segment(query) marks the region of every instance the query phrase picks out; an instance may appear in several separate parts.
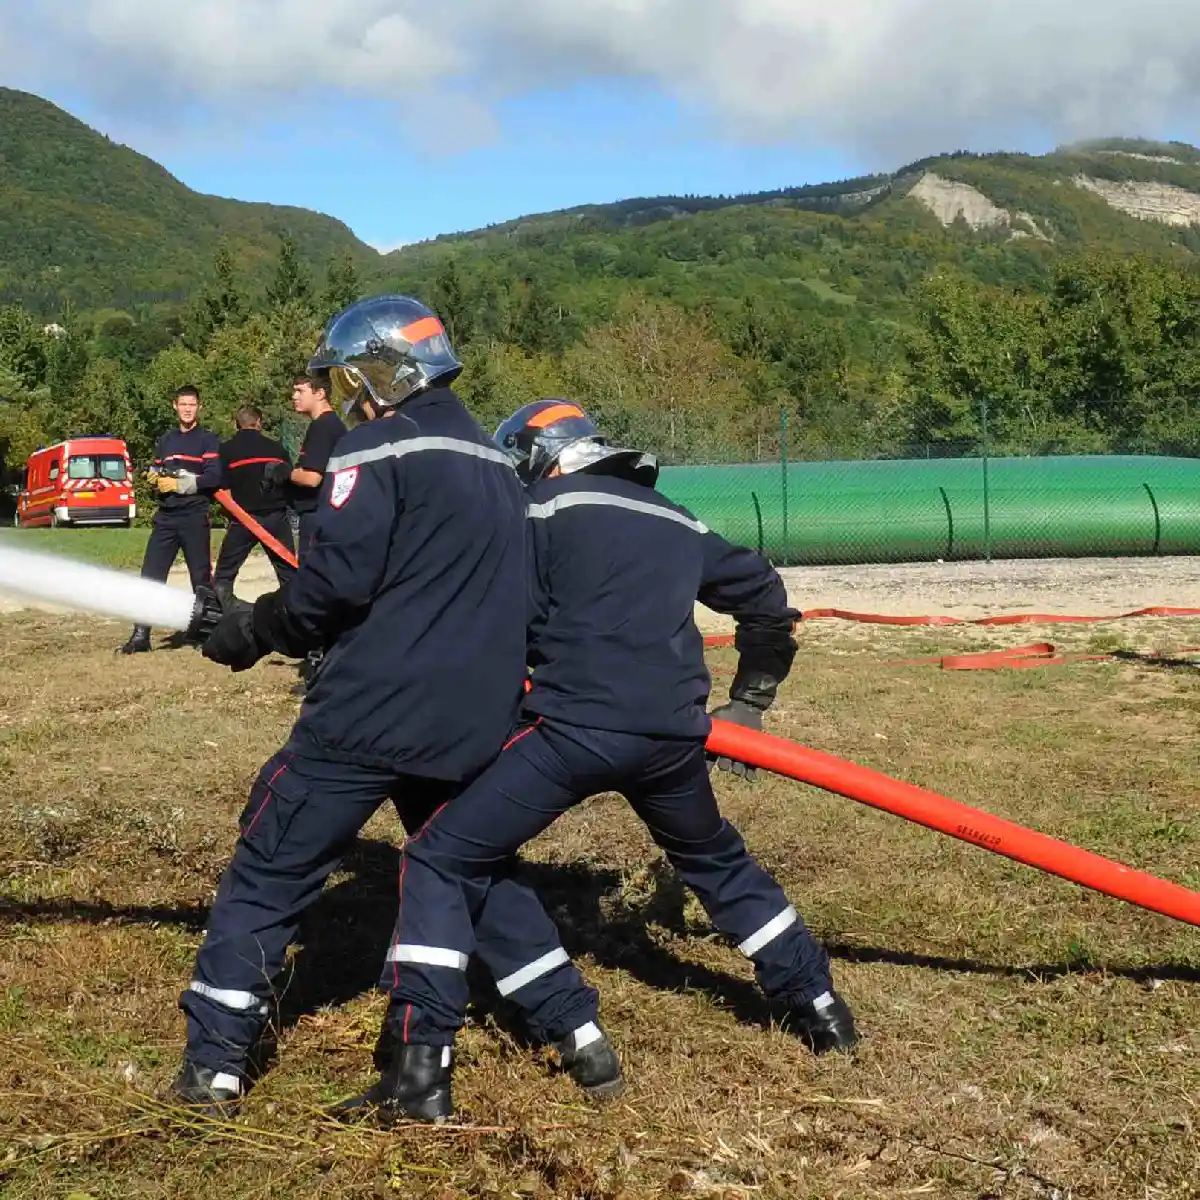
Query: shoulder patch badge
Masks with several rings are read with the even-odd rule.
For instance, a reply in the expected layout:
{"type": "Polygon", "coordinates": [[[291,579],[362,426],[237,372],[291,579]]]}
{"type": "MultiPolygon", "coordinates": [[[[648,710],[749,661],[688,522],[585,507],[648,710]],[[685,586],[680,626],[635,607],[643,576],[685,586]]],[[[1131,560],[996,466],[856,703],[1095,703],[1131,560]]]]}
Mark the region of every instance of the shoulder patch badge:
{"type": "Polygon", "coordinates": [[[355,487],[359,471],[358,465],[335,472],[333,478],[330,502],[335,509],[340,509],[349,499],[355,487]]]}

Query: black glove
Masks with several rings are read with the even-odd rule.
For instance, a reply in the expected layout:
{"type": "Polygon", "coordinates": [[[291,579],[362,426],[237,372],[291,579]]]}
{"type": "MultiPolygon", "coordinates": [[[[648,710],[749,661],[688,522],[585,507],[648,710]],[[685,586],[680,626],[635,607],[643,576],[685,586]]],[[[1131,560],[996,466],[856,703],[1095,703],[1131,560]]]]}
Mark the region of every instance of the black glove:
{"type": "Polygon", "coordinates": [[[312,652],[326,649],[321,638],[299,622],[286,606],[282,589],[260,595],[253,605],[253,626],[254,635],[260,645],[267,647],[267,652],[273,652],[297,659],[304,659],[312,652]]]}
{"type": "MultiPolygon", "coordinates": [[[[763,732],[763,710],[744,701],[735,699],[712,712],[710,716],[759,732],[763,732]]],[[[710,771],[714,763],[719,770],[728,772],[747,780],[753,780],[757,774],[757,769],[745,763],[722,756],[718,757],[712,754],[706,754],[710,771]]]]}
{"type": "Polygon", "coordinates": [[[262,491],[267,492],[276,492],[282,489],[291,480],[292,468],[287,462],[268,463],[264,469],[262,491]]]}
{"type": "MultiPolygon", "coordinates": [[[[778,621],[754,626],[739,625],[735,635],[735,645],[739,652],[739,664],[730,692],[730,702],[710,714],[758,732],[763,732],[763,715],[775,700],[779,686],[789,674],[796,650],[793,634],[794,622],[801,616],[797,610],[788,610],[778,621]]],[[[757,768],[725,757],[708,756],[709,764],[748,780],[756,778],[757,768]]]]}
{"type": "Polygon", "coordinates": [[[202,653],[205,658],[230,668],[235,672],[247,670],[254,666],[270,649],[261,644],[253,630],[253,607],[241,601],[234,601],[231,607],[221,618],[202,646],[202,653]]]}

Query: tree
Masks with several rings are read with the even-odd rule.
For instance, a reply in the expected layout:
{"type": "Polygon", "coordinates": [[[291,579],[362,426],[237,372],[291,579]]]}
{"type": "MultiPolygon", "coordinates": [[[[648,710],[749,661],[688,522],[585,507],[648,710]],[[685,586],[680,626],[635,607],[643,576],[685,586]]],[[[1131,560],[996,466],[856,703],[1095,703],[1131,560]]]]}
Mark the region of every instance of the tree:
{"type": "Polygon", "coordinates": [[[300,254],[297,242],[289,232],[280,235],[279,251],[274,278],[267,290],[267,301],[270,308],[278,310],[292,304],[308,307],[313,301],[313,291],[310,273],[300,254]]]}
{"type": "Polygon", "coordinates": [[[46,382],[55,401],[63,401],[70,397],[82,380],[87,370],[90,357],[90,330],[82,326],[79,315],[69,303],[64,309],[59,320],[50,327],[52,331],[48,339],[46,359],[46,382]]]}
{"type": "Polygon", "coordinates": [[[0,368],[7,368],[13,381],[9,386],[10,390],[34,390],[45,382],[48,365],[49,340],[31,314],[16,305],[0,306],[0,368]]]}
{"type": "Polygon", "coordinates": [[[339,312],[363,296],[362,286],[354,259],[349,250],[331,260],[328,266],[325,290],[322,299],[325,316],[331,316],[339,312]]]}
{"type": "Polygon", "coordinates": [[[1195,398],[1200,388],[1200,278],[1147,261],[1088,257],[1063,264],[1057,273],[1048,308],[1049,389],[1056,412],[1090,430],[1111,449],[1134,450],[1145,448],[1148,438],[1157,444],[1174,439],[1179,446],[1196,448],[1197,418],[1195,398]]]}
{"type": "Polygon", "coordinates": [[[185,318],[185,341],[193,350],[202,351],[214,331],[230,325],[238,325],[247,318],[247,299],[239,284],[233,257],[227,244],[223,242],[214,254],[212,278],[206,282],[190,307],[185,318]]]}
{"type": "Polygon", "coordinates": [[[623,304],[612,324],[592,330],[563,356],[563,370],[572,395],[585,405],[612,439],[659,453],[666,461],[679,462],[728,458],[731,448],[747,443],[749,401],[738,361],[708,324],[671,303],[636,295],[623,304]]]}
{"type": "Polygon", "coordinates": [[[554,296],[546,281],[527,277],[523,283],[513,322],[511,336],[513,341],[529,354],[549,353],[561,354],[572,340],[573,324],[571,316],[554,296]]]}
{"type": "Polygon", "coordinates": [[[470,343],[474,331],[471,309],[454,258],[448,258],[439,271],[433,283],[430,294],[430,305],[439,316],[448,333],[451,343],[459,353],[464,352],[470,343]]]}
{"type": "Polygon", "coordinates": [[[982,287],[960,275],[940,274],[926,282],[919,295],[920,326],[911,334],[906,348],[910,394],[909,435],[914,444],[936,444],[956,452],[971,452],[980,441],[985,406],[994,447],[1032,452],[1039,446],[1059,444],[1071,433],[1060,426],[1045,395],[1046,355],[1044,299],[1035,295],[982,287]]]}
{"type": "Polygon", "coordinates": [[[489,433],[518,408],[534,399],[564,395],[566,387],[560,366],[549,356],[528,354],[518,347],[498,341],[474,342],[464,354],[464,371],[456,388],[484,430],[489,433]]]}

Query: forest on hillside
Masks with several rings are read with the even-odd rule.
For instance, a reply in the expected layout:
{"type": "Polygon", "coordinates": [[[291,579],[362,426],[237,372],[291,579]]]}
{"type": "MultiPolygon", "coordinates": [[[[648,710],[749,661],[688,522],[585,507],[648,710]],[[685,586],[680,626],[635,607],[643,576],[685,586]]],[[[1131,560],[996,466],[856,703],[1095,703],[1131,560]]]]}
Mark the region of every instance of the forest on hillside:
{"type": "MultiPolygon", "coordinates": [[[[765,252],[738,260],[745,277],[737,290],[693,282],[687,296],[663,287],[673,259],[644,260],[645,274],[615,277],[586,272],[588,253],[623,254],[621,245],[574,245],[575,269],[534,274],[493,257],[444,257],[385,285],[425,297],[440,312],[467,367],[457,388],[486,429],[531,397],[568,394],[586,404],[612,437],[654,450],[667,463],[751,460],[779,455],[782,413],[788,414],[788,453],[795,458],[848,458],[977,453],[985,420],[992,454],[1200,452],[1200,274],[1167,260],[1098,251],[1061,259],[1027,283],[985,284],[952,262],[896,261],[891,269],[911,272],[906,311],[861,313],[847,276],[835,269],[792,287],[765,252]]],[[[259,292],[246,285],[230,255],[219,250],[209,277],[181,313],[90,317],[66,311],[51,325],[16,305],[0,308],[0,446],[9,464],[20,464],[32,449],[67,435],[104,431],[124,436],[141,462],[171,418],[169,395],[184,382],[201,387],[207,424],[228,435],[237,405],[254,401],[293,446],[300,432],[290,414],[290,374],[302,366],[329,314],[371,291],[348,256],[315,277],[292,239],[281,239],[271,283],[259,292]]],[[[677,238],[705,236],[694,226],[670,231],[677,238]]]]}
{"type": "Polygon", "coordinates": [[[458,387],[485,429],[531,397],[569,394],[590,407],[613,437],[652,449],[667,463],[769,459],[786,450],[796,459],[978,454],[985,435],[990,453],[1200,452],[1196,396],[1200,372],[1200,226],[1135,219],[1079,180],[1151,187],[1191,202],[1200,191],[1200,150],[1182,144],[1113,140],[1063,148],[1049,155],[954,153],[912,163],[894,174],[734,197],[657,197],[539,215],[378,255],[339,222],[305,210],[246,204],[192,192],[153,161],[115,144],[42,99],[0,88],[0,454],[11,468],[41,444],[86,431],[119,433],[142,462],[171,418],[169,396],[182,383],[201,387],[207,424],[227,435],[237,406],[254,401],[293,446],[302,430],[290,413],[290,375],[303,366],[327,317],[355,297],[387,290],[417,293],[441,314],[467,367],[458,387]],[[1004,212],[991,226],[943,221],[909,193],[928,171],[1004,212]]]}

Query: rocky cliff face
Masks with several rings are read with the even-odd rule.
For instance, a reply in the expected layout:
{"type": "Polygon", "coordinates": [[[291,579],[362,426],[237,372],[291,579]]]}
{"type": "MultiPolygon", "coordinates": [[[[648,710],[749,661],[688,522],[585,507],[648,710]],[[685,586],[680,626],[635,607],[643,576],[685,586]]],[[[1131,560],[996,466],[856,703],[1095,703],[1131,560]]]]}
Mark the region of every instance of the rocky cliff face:
{"type": "Polygon", "coordinates": [[[1114,208],[1140,219],[1157,221],[1175,226],[1200,225],[1200,194],[1172,185],[1137,181],[1115,182],[1094,179],[1079,174],[1074,180],[1075,184],[1098,195],[1114,208]]]}
{"type": "MultiPolygon", "coordinates": [[[[948,179],[926,170],[906,194],[931,211],[946,227],[961,219],[973,230],[1009,229],[1011,238],[1033,237],[1052,241],[1052,235],[1027,212],[1011,212],[997,205],[979,190],[965,183],[948,179]]],[[[1097,179],[1079,172],[1070,182],[1098,196],[1115,209],[1139,219],[1158,222],[1178,227],[1200,226],[1200,194],[1175,185],[1134,181],[1117,182],[1097,179]]]]}
{"type": "Polygon", "coordinates": [[[909,196],[930,210],[944,226],[948,226],[961,218],[971,229],[1010,228],[1012,238],[1032,237],[1050,240],[1030,214],[1022,212],[1012,213],[996,205],[981,192],[966,183],[948,180],[928,170],[908,192],[909,196]]]}

